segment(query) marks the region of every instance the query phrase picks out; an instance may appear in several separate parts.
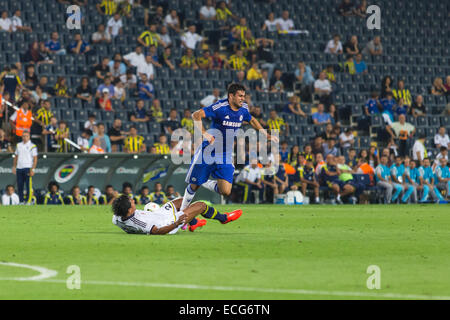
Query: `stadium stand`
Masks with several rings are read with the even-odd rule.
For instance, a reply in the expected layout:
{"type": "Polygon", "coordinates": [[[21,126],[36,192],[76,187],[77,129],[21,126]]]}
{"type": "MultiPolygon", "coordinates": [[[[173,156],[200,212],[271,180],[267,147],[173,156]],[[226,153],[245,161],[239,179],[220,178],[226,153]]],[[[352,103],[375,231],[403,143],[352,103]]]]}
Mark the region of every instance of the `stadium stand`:
{"type": "MultiPolygon", "coordinates": [[[[5,78],[15,71],[29,94],[35,116],[41,104],[40,100],[49,100],[53,114],[58,120],[68,121],[71,140],[77,141],[86,126],[89,115],[95,115],[97,123],[104,123],[108,133],[116,117],[122,119],[122,129],[128,132],[138,99],[144,99],[146,113],[138,124],[138,134],[144,137],[148,152],[160,149],[150,148],[162,132],[168,134],[168,127],[175,128],[181,124],[166,124],[170,111],[175,108],[181,121],[185,109],[197,110],[201,101],[216,87],[224,94],[229,83],[238,81],[247,86],[251,95],[251,107],[260,106],[264,116],[274,109],[289,127],[285,137],[290,149],[297,144],[301,152],[319,136],[337,141],[338,154],[347,157],[348,149],[354,149],[358,157],[372,146],[379,153],[368,161],[374,169],[379,163],[379,155],[387,149],[390,166],[396,154],[413,157],[412,148],[418,137],[423,137],[428,156],[434,159],[440,151],[433,140],[440,127],[450,130],[450,3],[438,0],[376,1],[382,12],[381,30],[368,30],[365,17],[340,15],[337,9],[341,1],[333,0],[310,1],[298,0],[258,1],[230,1],[229,11],[234,15],[226,19],[200,20],[199,13],[205,1],[162,0],[158,1],[135,1],[128,16],[125,6],[117,6],[123,26],[119,34],[108,41],[93,43],[92,36],[101,23],[108,28],[113,15],[100,14],[97,5],[103,1],[87,1],[81,8],[81,30],[68,30],[66,23],[67,18],[65,1],[0,0],[0,9],[7,11],[9,18],[20,9],[23,24],[31,27],[33,32],[0,32],[0,60],[3,98],[12,85],[10,101],[20,104],[24,99],[24,94],[5,78]],[[169,26],[167,35],[171,40],[171,52],[169,57],[156,33],[149,33],[145,39],[157,48],[144,47],[144,52],[152,55],[151,63],[128,64],[123,57],[134,51],[142,34],[154,23],[158,33],[172,8],[177,11],[182,32],[169,26]],[[271,11],[277,19],[286,11],[296,28],[284,32],[262,27],[271,11]],[[401,114],[406,114],[406,122],[415,126],[415,136],[400,139],[394,128],[401,114]],[[181,43],[191,42],[196,37],[187,28],[196,25],[196,33],[208,39],[196,45],[193,59],[186,55],[181,43]],[[334,35],[339,35],[344,54],[324,53],[334,35]],[[262,39],[272,40],[265,51],[273,54],[273,61],[262,59],[259,49],[262,39]],[[356,36],[361,57],[348,59],[352,36],[356,36]],[[51,51],[46,50],[52,32],[58,32],[61,47],[51,51]],[[345,148],[339,138],[349,128],[355,140],[345,148]],[[289,98],[294,95],[300,97],[299,107],[305,116],[290,108],[289,98]],[[255,61],[256,80],[248,80],[249,70],[255,61]],[[88,76],[88,89],[79,91],[83,76],[88,76]],[[212,58],[210,64],[202,58],[204,50],[209,50],[212,58]],[[371,108],[370,101],[372,92],[377,92],[378,101],[371,108]],[[100,65],[103,57],[108,57],[110,62],[105,70],[100,65]],[[383,53],[369,52],[378,48],[376,37],[380,39],[383,53]],[[386,98],[390,91],[396,94],[391,106],[386,98]],[[326,117],[317,112],[319,103],[324,104],[326,117]],[[332,92],[315,91],[315,87],[323,89],[327,82],[332,92]],[[263,70],[273,73],[272,79],[258,74],[263,70]],[[155,98],[160,101],[162,116],[154,106],[155,98]],[[27,69],[30,64],[36,66],[34,75],[29,75],[27,69]],[[85,42],[74,43],[77,32],[85,42]],[[332,131],[327,132],[324,125],[328,122],[332,124],[332,131]],[[247,42],[244,37],[245,30],[252,30],[247,42]],[[236,49],[243,49],[244,57],[235,54],[236,49]],[[404,89],[398,87],[398,80],[404,80],[404,89]],[[45,86],[38,85],[44,76],[47,80],[45,86]],[[106,74],[111,74],[112,82],[104,80],[106,74]],[[145,73],[149,78],[145,82],[139,73],[145,73]],[[244,70],[244,78],[239,78],[238,70],[244,70]],[[386,86],[385,76],[390,76],[391,83],[386,86]],[[163,11],[163,18],[158,17],[159,6],[163,11]],[[417,96],[422,96],[423,104],[417,102],[417,96]],[[245,25],[241,25],[241,16],[246,18],[245,25]],[[104,95],[105,88],[109,89],[109,97],[104,95]],[[130,70],[130,78],[125,77],[126,70],[130,70]],[[300,82],[298,73],[304,71],[300,82]],[[66,54],[55,51],[65,49],[66,54]],[[151,115],[146,122],[145,115],[151,115]],[[365,62],[366,69],[359,61],[365,62]]],[[[11,141],[15,141],[7,120],[12,114],[3,110],[2,125],[11,141]]],[[[42,152],[47,148],[46,139],[34,138],[42,152]]],[[[367,186],[372,185],[366,176],[355,175],[360,183],[367,186]]],[[[290,165],[296,166],[299,159],[291,159],[290,165]]],[[[34,136],[43,135],[39,128],[34,136]]]]}

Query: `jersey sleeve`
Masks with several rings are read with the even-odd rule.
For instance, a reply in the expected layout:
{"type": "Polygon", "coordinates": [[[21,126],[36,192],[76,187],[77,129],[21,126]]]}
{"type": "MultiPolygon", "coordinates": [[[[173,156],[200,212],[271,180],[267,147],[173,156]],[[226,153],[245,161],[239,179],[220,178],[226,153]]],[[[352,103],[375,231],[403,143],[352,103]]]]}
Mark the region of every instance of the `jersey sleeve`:
{"type": "Polygon", "coordinates": [[[249,111],[248,107],[246,107],[244,108],[243,121],[250,122],[252,120],[252,116],[249,111]]]}
{"type": "Polygon", "coordinates": [[[217,103],[215,103],[211,105],[203,108],[204,113],[205,111],[205,116],[208,118],[216,119],[218,116],[218,112],[219,108],[215,108],[217,105],[217,103]]]}

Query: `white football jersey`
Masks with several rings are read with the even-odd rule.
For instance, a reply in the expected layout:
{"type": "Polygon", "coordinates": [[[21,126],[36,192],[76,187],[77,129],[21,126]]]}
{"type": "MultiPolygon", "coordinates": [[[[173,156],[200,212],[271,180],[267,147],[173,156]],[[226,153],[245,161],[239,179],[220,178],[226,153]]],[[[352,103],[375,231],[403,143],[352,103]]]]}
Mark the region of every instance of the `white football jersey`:
{"type": "MultiPolygon", "coordinates": [[[[177,212],[176,208],[172,202],[169,202],[165,204],[157,211],[152,212],[140,210],[136,210],[133,215],[125,219],[114,215],[113,216],[112,222],[123,230],[128,233],[135,234],[151,234],[151,229],[155,226],[158,228],[164,227],[172,224],[178,219],[182,212],[177,212]]],[[[183,225],[181,225],[168,233],[170,234],[175,234],[179,229],[183,225]]]]}

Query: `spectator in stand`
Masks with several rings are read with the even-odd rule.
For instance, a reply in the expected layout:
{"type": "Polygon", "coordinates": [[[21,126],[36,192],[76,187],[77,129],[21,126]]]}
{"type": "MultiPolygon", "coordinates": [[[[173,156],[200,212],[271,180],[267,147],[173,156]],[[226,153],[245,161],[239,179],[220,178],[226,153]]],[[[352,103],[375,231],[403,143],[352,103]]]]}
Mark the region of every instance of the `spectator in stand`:
{"type": "Polygon", "coordinates": [[[31,90],[35,89],[35,88],[38,83],[38,77],[37,77],[34,65],[31,64],[26,66],[25,79],[24,86],[31,90]]]}
{"type": "Polygon", "coordinates": [[[182,128],[186,130],[192,135],[194,134],[194,123],[192,117],[191,111],[189,109],[185,109],[184,111],[184,115],[180,123],[182,128]]]}
{"type": "Polygon", "coordinates": [[[293,20],[289,18],[289,12],[288,10],[284,10],[282,13],[282,15],[280,18],[276,19],[276,27],[279,33],[280,32],[287,32],[293,30],[294,30],[294,25],[293,20]]]}
{"type": "Polygon", "coordinates": [[[125,137],[126,139],[127,132],[123,131],[122,128],[122,121],[120,118],[116,118],[115,120],[114,118],[113,124],[107,133],[110,139],[111,143],[111,148],[112,152],[119,152],[121,151],[121,147],[124,143],[125,137]]]}
{"type": "Polygon", "coordinates": [[[445,95],[447,94],[447,90],[443,83],[443,82],[442,78],[438,77],[436,77],[433,82],[433,84],[431,90],[431,94],[434,95],[440,96],[441,95],[445,95]]]}
{"type": "Polygon", "coordinates": [[[343,53],[343,48],[342,44],[340,40],[340,35],[336,34],[333,37],[333,39],[329,40],[324,51],[325,53],[339,55],[343,53]]]}
{"type": "Polygon", "coordinates": [[[104,24],[100,24],[97,29],[97,31],[92,34],[91,40],[93,44],[98,44],[103,43],[107,44],[111,43],[111,35],[107,32],[104,24]]]}
{"type": "Polygon", "coordinates": [[[166,26],[161,26],[160,30],[159,35],[161,39],[166,45],[166,47],[168,47],[172,45],[172,40],[169,34],[168,30],[166,26]]]}
{"type": "Polygon", "coordinates": [[[446,78],[446,84],[445,82],[444,86],[446,90],[446,95],[450,95],[450,76],[449,74],[446,78]]]}
{"type": "Polygon", "coordinates": [[[164,121],[163,114],[160,102],[158,99],[154,99],[150,108],[150,110],[151,120],[158,123],[164,121]]]}
{"type": "Polygon", "coordinates": [[[379,102],[382,108],[383,112],[384,113],[388,112],[391,121],[394,121],[394,110],[396,107],[396,102],[393,98],[393,94],[389,92],[386,96],[385,98],[379,100],[379,102]]]}
{"type": "Polygon", "coordinates": [[[109,89],[105,87],[105,88],[102,89],[102,93],[100,97],[99,97],[97,101],[98,107],[99,108],[104,111],[113,111],[111,97],[109,89]]]}
{"type": "Polygon", "coordinates": [[[261,31],[276,32],[277,30],[277,23],[275,19],[275,16],[273,12],[270,12],[267,17],[261,29],[261,31]]]}
{"type": "Polygon", "coordinates": [[[158,59],[162,67],[168,67],[172,70],[176,69],[175,68],[175,66],[173,62],[172,61],[172,50],[170,46],[167,47],[163,49],[165,50],[161,54],[158,59]]]}
{"type": "Polygon", "coordinates": [[[134,112],[131,116],[130,121],[135,122],[146,122],[150,121],[150,118],[148,112],[145,108],[145,104],[144,100],[141,99],[136,102],[136,107],[134,112]]]}
{"type": "Polygon", "coordinates": [[[89,152],[89,140],[92,135],[93,135],[92,131],[88,129],[84,129],[81,134],[77,139],[77,144],[81,149],[84,152],[89,152]]]}
{"type": "Polygon", "coordinates": [[[91,48],[88,42],[82,39],[82,37],[80,33],[76,33],[74,37],[74,41],[69,45],[69,52],[73,54],[85,54],[91,51],[91,48]]]}
{"type": "Polygon", "coordinates": [[[231,18],[235,20],[238,20],[238,17],[232,13],[227,4],[227,1],[219,1],[217,5],[216,12],[216,19],[220,21],[223,21],[228,22],[230,17],[231,18]]]}
{"type": "Polygon", "coordinates": [[[300,60],[294,74],[295,74],[296,80],[296,81],[300,83],[301,94],[303,102],[304,101],[310,101],[311,99],[311,85],[315,82],[314,75],[310,66],[305,64],[305,62],[301,61],[300,60]]]}
{"type": "Polygon", "coordinates": [[[13,101],[16,101],[15,96],[16,89],[20,89],[19,90],[23,89],[22,81],[21,80],[19,76],[19,71],[16,65],[12,65],[11,67],[5,67],[3,71],[0,75],[0,81],[3,86],[3,95],[9,94],[9,99],[13,101]]]}
{"type": "Polygon", "coordinates": [[[154,88],[152,84],[150,83],[146,74],[141,74],[139,83],[138,84],[138,94],[139,98],[145,100],[149,100],[153,99],[154,95],[154,88]]]}
{"type": "Polygon", "coordinates": [[[344,70],[350,74],[351,75],[357,74],[356,73],[356,71],[353,57],[352,55],[348,55],[344,64],[344,70]]]}
{"type": "Polygon", "coordinates": [[[12,28],[12,32],[17,32],[15,31],[24,32],[32,32],[32,28],[29,26],[24,26],[21,17],[21,12],[20,10],[16,10],[12,18],[11,17],[12,28]]]}
{"type": "Polygon", "coordinates": [[[253,63],[251,67],[248,71],[247,76],[247,80],[250,81],[254,81],[259,80],[262,78],[262,74],[260,69],[259,68],[257,62],[253,63]]]}
{"type": "Polygon", "coordinates": [[[96,98],[98,98],[103,95],[105,87],[107,89],[108,89],[109,96],[114,96],[114,85],[110,82],[112,82],[111,77],[108,76],[104,78],[104,83],[98,86],[96,93],[96,98]]]}
{"type": "Polygon", "coordinates": [[[438,133],[435,135],[434,140],[435,147],[439,149],[442,147],[444,147],[448,149],[450,149],[450,140],[448,134],[446,134],[446,130],[445,126],[441,126],[439,129],[438,133]]]}
{"type": "Polygon", "coordinates": [[[95,77],[98,79],[103,80],[105,80],[105,78],[111,76],[109,65],[110,60],[109,59],[108,57],[103,57],[101,62],[94,66],[93,72],[95,73],[95,77]]]}
{"type": "Polygon", "coordinates": [[[385,76],[382,80],[381,89],[381,93],[380,97],[383,98],[385,98],[386,97],[388,93],[392,93],[392,87],[391,89],[392,83],[392,78],[389,76],[385,76]]]}
{"type": "Polygon", "coordinates": [[[59,40],[59,36],[58,32],[55,31],[51,33],[50,41],[49,39],[46,43],[45,41],[45,46],[48,50],[49,53],[59,55],[64,55],[66,54],[66,50],[65,49],[61,47],[61,44],[59,40]]]}
{"type": "Polygon", "coordinates": [[[343,154],[347,154],[346,150],[351,148],[353,147],[355,142],[353,133],[351,128],[349,127],[347,128],[346,128],[344,132],[342,132],[339,136],[339,144],[340,146],[343,150],[343,154]]]}
{"type": "Polygon", "coordinates": [[[120,76],[125,74],[126,72],[126,68],[125,64],[120,60],[122,59],[113,59],[115,60],[110,62],[109,66],[109,70],[113,80],[116,80],[120,78],[120,76]]]}
{"type": "Polygon", "coordinates": [[[257,57],[258,63],[262,64],[261,65],[261,69],[267,69],[269,78],[270,80],[272,76],[274,68],[275,68],[275,61],[273,52],[274,40],[270,39],[262,38],[263,39],[258,39],[257,44],[257,57]]]}
{"type": "Polygon", "coordinates": [[[135,154],[146,152],[146,149],[145,140],[143,136],[138,135],[137,129],[135,125],[134,125],[130,127],[130,129],[129,134],[124,141],[124,150],[126,153],[135,154]]]}
{"type": "Polygon", "coordinates": [[[354,63],[356,74],[366,74],[368,73],[368,69],[366,63],[363,61],[361,52],[355,55],[354,63]]]}
{"type": "Polygon", "coordinates": [[[382,45],[380,36],[376,36],[372,39],[374,40],[369,41],[364,49],[363,48],[362,54],[366,55],[370,55],[369,54],[373,56],[378,55],[382,55],[383,53],[383,47],[382,45]]]}
{"type": "Polygon", "coordinates": [[[440,159],[444,158],[445,159],[448,161],[448,151],[449,149],[444,146],[441,146],[440,149],[439,153],[436,155],[435,160],[433,164],[433,170],[437,169],[436,168],[440,163],[440,159]]]}
{"type": "Polygon", "coordinates": [[[362,18],[366,18],[367,14],[367,2],[366,0],[362,0],[360,5],[355,9],[355,15],[356,15],[362,18]]]}
{"type": "Polygon", "coordinates": [[[7,138],[6,140],[5,132],[4,130],[0,128],[0,153],[3,152],[10,152],[10,153],[14,152],[14,151],[10,142],[7,138]]]}
{"type": "Polygon", "coordinates": [[[252,117],[256,118],[263,128],[266,128],[267,126],[267,124],[265,120],[260,106],[255,106],[251,108],[251,112],[252,117]]]}
{"type": "Polygon", "coordinates": [[[120,76],[120,81],[124,84],[124,88],[127,89],[136,89],[137,87],[137,78],[136,76],[131,69],[128,69],[125,75],[120,76]]]}
{"type": "Polygon", "coordinates": [[[201,107],[206,107],[211,105],[214,103],[215,103],[221,99],[220,95],[220,91],[218,88],[214,88],[211,94],[202,99],[200,102],[201,107]]]}
{"type": "Polygon", "coordinates": [[[243,56],[243,50],[239,49],[237,49],[235,54],[231,55],[226,64],[226,67],[230,69],[237,70],[245,71],[248,68],[249,64],[248,60],[243,56]]]}
{"type": "Polygon", "coordinates": [[[170,154],[170,148],[168,144],[167,143],[167,138],[165,134],[163,133],[162,132],[159,136],[159,141],[153,144],[155,154],[170,154]]]}
{"type": "Polygon", "coordinates": [[[241,39],[241,43],[240,47],[243,51],[245,57],[249,60],[253,62],[257,60],[257,44],[262,41],[262,38],[255,39],[255,36],[254,38],[250,29],[247,29],[244,34],[244,38],[241,39]]]}
{"type": "Polygon", "coordinates": [[[404,80],[399,80],[397,84],[397,89],[394,89],[392,90],[393,96],[398,103],[400,99],[403,99],[404,104],[408,106],[409,107],[411,107],[412,101],[412,99],[411,94],[409,89],[405,89],[405,87],[404,80]]]}
{"type": "Polygon", "coordinates": [[[164,14],[163,16],[164,8],[160,5],[159,4],[156,8],[155,12],[151,17],[149,20],[149,15],[147,11],[144,20],[144,25],[148,27],[149,26],[149,22],[148,22],[150,19],[150,25],[153,24],[158,26],[163,24],[164,20],[164,14]]]}
{"type": "Polygon", "coordinates": [[[113,0],[102,0],[98,3],[96,4],[96,8],[98,12],[102,15],[104,15],[109,16],[114,14],[117,10],[117,1],[113,0]]]}
{"type": "Polygon", "coordinates": [[[90,139],[89,143],[90,147],[92,147],[94,139],[97,138],[99,139],[99,147],[100,147],[104,150],[109,153],[111,152],[111,144],[110,140],[108,136],[105,132],[105,126],[103,123],[99,123],[98,126],[98,133],[93,135],[90,139]]]}
{"type": "Polygon", "coordinates": [[[427,135],[423,134],[418,137],[413,146],[412,150],[413,160],[418,161],[419,164],[422,165],[425,158],[427,158],[428,154],[425,145],[426,136],[427,135]]]}
{"type": "Polygon", "coordinates": [[[213,1],[211,0],[206,0],[205,5],[200,8],[199,15],[200,20],[216,20],[216,10],[213,5],[213,1]]]}
{"type": "Polygon", "coordinates": [[[8,12],[6,11],[2,11],[0,21],[0,31],[11,32],[13,31],[12,21],[11,20],[8,16],[8,12]]]}
{"type": "Polygon", "coordinates": [[[269,118],[267,121],[267,125],[271,134],[273,134],[277,133],[281,136],[287,136],[289,131],[289,126],[284,120],[284,119],[278,116],[276,110],[271,110],[269,114],[269,118]]]}
{"type": "Polygon", "coordinates": [[[59,146],[59,148],[55,151],[61,153],[66,153],[68,152],[70,147],[68,143],[67,143],[65,139],[68,139],[70,136],[70,132],[66,122],[64,120],[60,120],[58,124],[58,129],[57,127],[56,132],[55,139],[56,139],[59,146]]]}
{"type": "Polygon", "coordinates": [[[410,124],[411,123],[406,122],[406,116],[401,114],[398,118],[398,121],[386,126],[386,129],[393,139],[399,139],[399,154],[403,157],[407,155],[408,148],[410,141],[413,137],[416,131],[414,125],[410,124]]]}
{"type": "Polygon", "coordinates": [[[264,69],[263,71],[262,69],[262,78],[255,83],[255,88],[257,91],[264,92],[269,92],[270,88],[270,80],[268,74],[268,70],[264,69]]]}
{"type": "Polygon", "coordinates": [[[404,102],[403,98],[400,98],[395,108],[395,112],[397,115],[401,115],[401,114],[405,115],[409,113],[409,108],[404,102]]]}
{"type": "Polygon", "coordinates": [[[202,56],[198,57],[196,62],[200,70],[207,70],[212,69],[212,58],[210,54],[209,50],[204,50],[202,56]]]}
{"type": "Polygon", "coordinates": [[[139,76],[140,77],[142,77],[144,74],[149,80],[153,80],[154,78],[155,71],[154,70],[153,60],[152,56],[148,54],[145,58],[145,62],[141,64],[138,65],[137,72],[139,76]]]}
{"type": "Polygon", "coordinates": [[[278,69],[277,68],[274,72],[274,74],[270,81],[270,92],[284,92],[284,84],[282,79],[283,75],[282,71],[278,69]]]}
{"type": "Polygon", "coordinates": [[[215,51],[212,58],[213,69],[216,70],[222,70],[224,66],[225,62],[224,58],[223,60],[222,58],[219,51],[215,51]]]}
{"type": "Polygon", "coordinates": [[[31,64],[36,64],[38,65],[44,63],[48,63],[45,59],[45,57],[40,53],[39,46],[39,42],[37,41],[33,41],[30,45],[28,51],[24,54],[22,63],[23,62],[31,64]]]}
{"type": "Polygon", "coordinates": [[[284,107],[283,112],[288,113],[289,113],[301,116],[305,118],[307,117],[307,115],[301,108],[300,102],[300,98],[298,96],[294,95],[289,98],[289,103],[287,103],[284,107]]]}
{"type": "Polygon", "coordinates": [[[67,78],[59,76],[61,77],[58,77],[57,82],[54,87],[54,95],[60,97],[64,97],[69,98],[71,97],[69,93],[67,84],[66,83],[66,79],[67,78]]]}
{"type": "Polygon", "coordinates": [[[179,65],[179,67],[184,68],[192,68],[193,70],[197,70],[198,68],[198,66],[196,62],[196,58],[195,57],[192,49],[186,49],[186,51],[185,55],[182,56],[181,61],[179,65]]]}
{"type": "Polygon", "coordinates": [[[164,131],[169,135],[172,135],[173,131],[174,131],[182,126],[179,120],[178,119],[178,114],[176,109],[171,109],[169,113],[169,117],[168,118],[163,124],[164,131]]]}
{"type": "Polygon", "coordinates": [[[128,67],[133,67],[138,68],[140,64],[141,65],[145,63],[145,56],[143,52],[142,46],[138,45],[137,47],[136,45],[135,51],[129,53],[123,57],[123,59],[125,63],[128,67]]]}
{"type": "Polygon", "coordinates": [[[97,125],[96,116],[94,113],[89,113],[88,115],[88,119],[84,124],[84,129],[88,129],[94,132],[94,127],[98,126],[97,125]]]}
{"type": "Polygon", "coordinates": [[[171,9],[169,14],[167,14],[164,20],[164,25],[168,27],[178,33],[181,31],[180,26],[180,19],[179,19],[177,11],[175,9],[171,9]]]}
{"type": "Polygon", "coordinates": [[[426,108],[424,104],[423,103],[423,97],[422,95],[418,95],[415,100],[412,104],[411,109],[411,114],[416,118],[420,116],[426,116],[426,108]]]}
{"type": "Polygon", "coordinates": [[[343,45],[343,50],[346,55],[356,56],[356,55],[360,53],[360,47],[359,49],[358,39],[356,35],[352,35],[350,39],[343,45]]]}
{"type": "Polygon", "coordinates": [[[166,48],[166,44],[164,42],[157,33],[157,25],[153,23],[151,23],[149,29],[141,33],[137,40],[143,47],[148,48],[151,46],[159,47],[157,46],[160,45],[166,48]]]}
{"type": "Polygon", "coordinates": [[[317,109],[318,111],[312,115],[312,119],[314,124],[317,125],[328,123],[331,123],[331,116],[327,113],[325,113],[325,107],[323,103],[319,103],[317,107],[317,109]]]}
{"type": "Polygon", "coordinates": [[[331,122],[333,125],[335,124],[339,125],[339,115],[336,108],[335,104],[331,104],[329,107],[328,112],[331,118],[331,122]]]}
{"type": "Polygon", "coordinates": [[[108,34],[111,35],[112,38],[114,38],[119,35],[123,34],[123,23],[121,17],[118,13],[116,13],[108,20],[107,25],[108,34]]]}
{"type": "Polygon", "coordinates": [[[332,104],[332,89],[331,84],[327,78],[326,80],[326,74],[325,72],[321,72],[318,79],[314,82],[314,88],[315,92],[319,97],[320,102],[328,106],[332,104]]]}
{"type": "Polygon", "coordinates": [[[193,23],[188,27],[188,31],[181,36],[181,43],[183,48],[195,50],[198,44],[202,44],[206,39],[203,38],[203,37],[196,33],[196,27],[193,23]]]}
{"type": "Polygon", "coordinates": [[[150,46],[149,51],[148,49],[147,55],[150,55],[152,58],[152,62],[155,67],[162,67],[162,66],[158,61],[159,58],[158,53],[156,46],[150,46]]]}
{"type": "Polygon", "coordinates": [[[355,14],[355,6],[352,0],[342,0],[340,4],[337,9],[338,13],[343,16],[351,16],[355,14]]]}
{"type": "Polygon", "coordinates": [[[98,137],[94,137],[92,140],[92,144],[89,149],[89,153],[92,154],[103,154],[105,153],[105,149],[102,148],[101,139],[98,137]]]}
{"type": "Polygon", "coordinates": [[[109,61],[108,66],[110,69],[111,70],[116,62],[119,62],[119,68],[118,68],[122,74],[125,74],[126,72],[126,66],[124,62],[123,61],[122,55],[119,53],[115,53],[112,60],[109,61]]]}
{"type": "Polygon", "coordinates": [[[114,91],[115,93],[113,97],[111,98],[115,99],[120,100],[118,101],[123,102],[125,99],[127,95],[125,87],[125,84],[119,79],[121,78],[118,78],[113,81],[114,86],[114,91]]]}
{"type": "Polygon", "coordinates": [[[334,71],[334,66],[331,64],[326,66],[326,67],[327,68],[322,71],[325,72],[327,77],[326,77],[330,82],[332,84],[332,88],[336,81],[336,77],[334,71]]]}

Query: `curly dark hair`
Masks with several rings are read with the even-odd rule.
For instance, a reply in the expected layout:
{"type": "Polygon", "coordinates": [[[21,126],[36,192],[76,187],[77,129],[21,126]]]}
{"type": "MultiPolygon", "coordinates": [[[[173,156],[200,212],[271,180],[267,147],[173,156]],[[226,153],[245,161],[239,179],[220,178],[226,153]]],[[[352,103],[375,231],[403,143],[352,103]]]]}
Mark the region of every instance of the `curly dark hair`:
{"type": "Polygon", "coordinates": [[[112,210],[114,214],[114,215],[119,216],[123,218],[127,216],[128,211],[131,207],[131,203],[130,199],[128,195],[121,195],[121,196],[115,199],[112,205],[112,210]]]}

